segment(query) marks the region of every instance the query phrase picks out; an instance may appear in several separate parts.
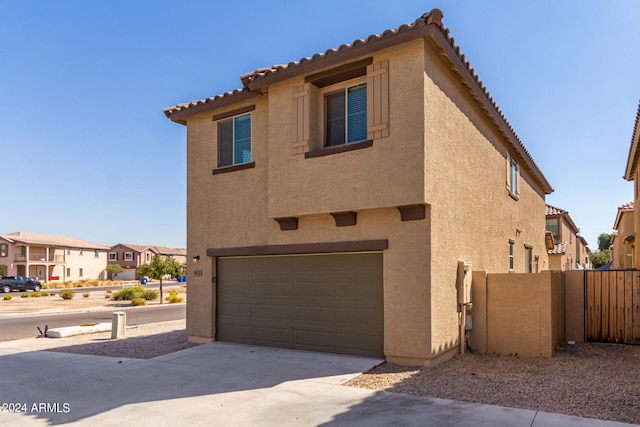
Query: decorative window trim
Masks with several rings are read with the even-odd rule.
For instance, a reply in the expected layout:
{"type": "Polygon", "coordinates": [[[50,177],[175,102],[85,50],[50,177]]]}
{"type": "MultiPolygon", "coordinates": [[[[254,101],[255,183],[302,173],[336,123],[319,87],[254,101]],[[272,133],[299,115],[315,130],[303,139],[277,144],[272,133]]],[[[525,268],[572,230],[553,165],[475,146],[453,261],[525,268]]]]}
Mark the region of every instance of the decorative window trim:
{"type": "Polygon", "coordinates": [[[248,106],[233,110],[228,112],[217,114],[212,117],[212,121],[217,121],[222,120],[239,115],[241,115],[255,110],[255,105],[250,105],[248,106]]]}
{"type": "Polygon", "coordinates": [[[400,211],[402,221],[407,221],[422,220],[426,218],[426,205],[416,204],[412,205],[399,206],[396,208],[400,211]]]}
{"type": "Polygon", "coordinates": [[[310,151],[305,153],[305,158],[313,158],[342,153],[367,148],[373,146],[373,140],[366,140],[364,141],[357,142],[334,146],[326,147],[316,150],[310,151]]]}
{"type": "Polygon", "coordinates": [[[117,253],[115,252],[110,252],[108,255],[108,261],[117,261],[117,253]]]}
{"type": "Polygon", "coordinates": [[[126,261],[132,261],[134,260],[133,253],[131,252],[125,252],[123,256],[123,260],[126,261]]]}
{"type": "Polygon", "coordinates": [[[367,73],[367,67],[373,63],[373,58],[371,57],[365,59],[317,73],[305,77],[305,83],[311,83],[317,87],[321,88],[353,79],[359,77],[365,76],[367,73]]]}
{"type": "Polygon", "coordinates": [[[215,175],[231,172],[248,169],[256,167],[255,166],[255,162],[251,161],[253,162],[243,163],[236,165],[226,166],[214,169],[213,168],[212,174],[215,175]]]}

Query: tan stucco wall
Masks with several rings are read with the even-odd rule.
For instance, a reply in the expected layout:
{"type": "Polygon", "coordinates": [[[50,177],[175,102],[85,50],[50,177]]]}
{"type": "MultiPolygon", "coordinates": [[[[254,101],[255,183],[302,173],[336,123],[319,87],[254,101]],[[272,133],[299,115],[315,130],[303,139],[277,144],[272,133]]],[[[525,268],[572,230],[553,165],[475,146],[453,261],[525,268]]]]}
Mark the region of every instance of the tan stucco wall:
{"type": "Polygon", "coordinates": [[[485,283],[479,274],[474,276],[473,293],[474,291],[473,328],[471,338],[471,347],[480,352],[517,355],[527,357],[551,357],[555,346],[565,339],[564,306],[562,273],[546,271],[539,274],[489,274],[485,283]]]}
{"type": "Polygon", "coordinates": [[[323,157],[306,159],[291,153],[292,88],[305,82],[302,77],[270,85],[267,95],[187,119],[187,204],[188,260],[200,255],[200,262],[189,265],[187,332],[192,341],[215,340],[215,259],[206,258],[206,248],[389,239],[389,248],[384,251],[384,351],[389,360],[410,364],[426,364],[445,359],[458,349],[458,319],[455,287],[458,261],[470,261],[475,269],[506,273],[509,267],[508,240],[515,240],[515,272],[524,271],[525,244],[532,246],[542,265],[547,259],[544,249],[544,196],[533,188],[526,169],[522,168],[519,201],[509,196],[505,182],[507,149],[479,108],[468,106],[473,101],[458,88],[449,70],[441,65],[438,53],[426,52],[424,42],[420,40],[374,54],[373,62],[389,60],[390,95],[390,137],[377,139],[370,148],[323,157]],[[253,104],[257,107],[252,114],[252,155],[255,168],[212,176],[216,163],[217,128],[210,116],[253,104]],[[416,203],[427,204],[426,220],[402,222],[396,206],[416,203]],[[336,227],[330,212],[357,211],[357,226],[336,227]],[[273,218],[299,216],[298,230],[282,232],[273,218]],[[431,78],[441,72],[445,77],[431,78]]]}
{"type": "Polygon", "coordinates": [[[634,224],[635,219],[633,211],[624,211],[620,213],[620,218],[617,229],[618,233],[613,240],[613,258],[612,269],[623,269],[632,268],[633,266],[629,264],[629,255],[633,255],[633,249],[636,241],[630,243],[623,240],[628,236],[636,234],[634,224]]]}

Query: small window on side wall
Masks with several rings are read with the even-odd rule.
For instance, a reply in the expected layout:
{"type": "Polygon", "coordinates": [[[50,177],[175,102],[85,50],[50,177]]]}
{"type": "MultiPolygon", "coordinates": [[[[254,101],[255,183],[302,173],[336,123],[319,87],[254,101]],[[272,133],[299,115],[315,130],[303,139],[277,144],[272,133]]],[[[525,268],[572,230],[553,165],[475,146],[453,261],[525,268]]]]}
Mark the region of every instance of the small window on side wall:
{"type": "Polygon", "coordinates": [[[506,181],[507,185],[507,189],[511,197],[517,200],[519,196],[519,179],[518,181],[519,170],[517,162],[511,156],[507,156],[507,176],[506,181]]]}
{"type": "Polygon", "coordinates": [[[245,163],[251,162],[251,114],[245,114],[218,123],[218,167],[230,166],[245,163]]]}
{"type": "Polygon", "coordinates": [[[509,271],[513,271],[514,269],[514,243],[513,241],[509,241],[509,271]]]}

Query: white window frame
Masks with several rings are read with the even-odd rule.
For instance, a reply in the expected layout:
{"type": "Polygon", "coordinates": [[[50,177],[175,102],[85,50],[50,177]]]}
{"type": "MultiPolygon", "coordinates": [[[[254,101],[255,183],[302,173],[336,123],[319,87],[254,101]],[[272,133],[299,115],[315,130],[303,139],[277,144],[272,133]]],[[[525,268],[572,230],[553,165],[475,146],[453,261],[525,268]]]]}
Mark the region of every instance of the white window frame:
{"type": "Polygon", "coordinates": [[[218,158],[217,163],[217,167],[220,168],[233,166],[241,164],[251,163],[253,156],[253,120],[252,113],[245,113],[219,120],[217,124],[217,154],[218,158]],[[249,159],[247,160],[236,158],[236,120],[248,118],[250,127],[249,146],[249,159]],[[221,159],[221,149],[222,145],[221,140],[222,136],[221,127],[230,122],[232,127],[231,132],[231,163],[222,164],[221,159]]]}
{"type": "Polygon", "coordinates": [[[132,261],[134,260],[133,253],[131,252],[125,252],[124,255],[124,261],[132,261]]]}
{"type": "MultiPolygon", "coordinates": [[[[349,139],[349,98],[348,94],[350,89],[359,88],[364,88],[365,97],[368,97],[366,77],[356,79],[345,82],[341,82],[323,89],[322,105],[323,117],[323,123],[324,147],[331,147],[340,146],[352,143],[366,141],[367,139],[367,125],[365,124],[365,133],[364,138],[351,141],[349,139]],[[344,111],[345,115],[344,120],[344,143],[329,144],[328,123],[328,98],[341,93],[344,97],[344,111]]],[[[368,119],[369,112],[366,100],[364,112],[365,116],[365,123],[368,119]]]]}
{"type": "Polygon", "coordinates": [[[108,261],[117,261],[117,253],[115,252],[110,252],[108,255],[108,261]]]}

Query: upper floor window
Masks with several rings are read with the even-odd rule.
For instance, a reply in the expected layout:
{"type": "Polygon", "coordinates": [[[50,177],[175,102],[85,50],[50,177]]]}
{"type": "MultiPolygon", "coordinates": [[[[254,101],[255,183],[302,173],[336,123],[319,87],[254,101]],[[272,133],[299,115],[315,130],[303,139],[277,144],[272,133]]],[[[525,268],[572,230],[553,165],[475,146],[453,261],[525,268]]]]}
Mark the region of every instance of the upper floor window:
{"type": "Polygon", "coordinates": [[[20,249],[20,256],[22,257],[26,257],[27,247],[25,246],[21,246],[20,249]]]}
{"type": "Polygon", "coordinates": [[[8,255],[8,245],[6,244],[0,244],[0,257],[7,257],[8,255]]]}
{"type": "Polygon", "coordinates": [[[79,255],[82,256],[83,254],[83,249],[81,249],[83,248],[79,249],[79,255]]]}
{"type": "Polygon", "coordinates": [[[518,167],[516,161],[510,158],[509,164],[510,162],[510,167],[509,188],[510,194],[516,198],[518,194],[518,167]]]}
{"type": "Polygon", "coordinates": [[[131,252],[125,252],[124,255],[124,261],[132,261],[133,259],[133,253],[131,252]]]}
{"type": "Polygon", "coordinates": [[[237,116],[228,120],[218,122],[218,167],[222,167],[251,162],[251,114],[244,114],[246,115],[237,116]]]}
{"type": "Polygon", "coordinates": [[[151,256],[150,257],[150,252],[146,252],[146,261],[147,263],[150,262],[151,256]]]}
{"type": "Polygon", "coordinates": [[[367,92],[366,83],[346,88],[338,92],[328,94],[325,99],[326,117],[325,125],[326,146],[339,145],[352,142],[362,141],[367,139],[367,92]]]}
{"type": "Polygon", "coordinates": [[[97,258],[99,257],[99,252],[98,250],[94,250],[94,257],[97,258]]]}
{"type": "Polygon", "coordinates": [[[114,252],[110,252],[108,255],[108,260],[111,261],[116,261],[117,259],[117,254],[114,252]]]}
{"type": "Polygon", "coordinates": [[[557,218],[554,218],[550,219],[546,219],[546,231],[548,231],[552,233],[554,238],[554,241],[556,241],[560,238],[559,231],[559,219],[557,218]]]}
{"type": "Polygon", "coordinates": [[[69,255],[71,254],[71,250],[70,248],[66,248],[66,254],[69,255]]]}

